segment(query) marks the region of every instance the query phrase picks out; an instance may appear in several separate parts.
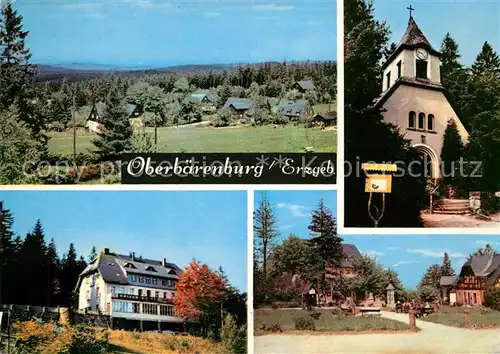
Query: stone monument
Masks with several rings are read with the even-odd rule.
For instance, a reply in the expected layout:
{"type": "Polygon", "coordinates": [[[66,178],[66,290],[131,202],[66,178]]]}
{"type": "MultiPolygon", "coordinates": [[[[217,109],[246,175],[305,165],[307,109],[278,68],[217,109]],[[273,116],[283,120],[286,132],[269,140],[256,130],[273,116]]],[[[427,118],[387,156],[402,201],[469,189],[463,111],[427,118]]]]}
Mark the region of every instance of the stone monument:
{"type": "Polygon", "coordinates": [[[395,308],[395,289],[391,283],[387,286],[386,291],[387,289],[387,307],[390,308],[395,308]]]}

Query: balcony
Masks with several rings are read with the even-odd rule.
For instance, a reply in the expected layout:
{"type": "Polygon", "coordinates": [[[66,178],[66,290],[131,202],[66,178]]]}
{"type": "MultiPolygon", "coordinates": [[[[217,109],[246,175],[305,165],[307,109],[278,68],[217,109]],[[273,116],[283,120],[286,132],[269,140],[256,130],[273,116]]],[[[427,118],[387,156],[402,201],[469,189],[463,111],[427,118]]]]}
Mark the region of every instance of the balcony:
{"type": "Polygon", "coordinates": [[[112,299],[121,300],[137,301],[144,302],[156,303],[165,304],[173,304],[173,300],[159,297],[150,297],[141,295],[140,297],[139,295],[125,294],[113,293],[111,296],[112,299]]]}

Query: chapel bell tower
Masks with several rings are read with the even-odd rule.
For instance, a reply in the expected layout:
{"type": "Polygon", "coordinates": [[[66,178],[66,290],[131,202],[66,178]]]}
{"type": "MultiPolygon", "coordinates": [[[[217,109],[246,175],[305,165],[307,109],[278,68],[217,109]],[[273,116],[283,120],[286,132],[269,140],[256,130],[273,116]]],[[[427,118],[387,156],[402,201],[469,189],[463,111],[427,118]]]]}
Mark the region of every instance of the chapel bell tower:
{"type": "Polygon", "coordinates": [[[417,25],[411,13],[414,9],[409,6],[410,15],[408,26],[396,50],[391,55],[383,65],[383,86],[382,91],[384,92],[389,89],[402,77],[431,85],[436,85],[441,86],[440,73],[440,67],[441,63],[440,58],[441,54],[433,48],[423,33],[417,25]]]}

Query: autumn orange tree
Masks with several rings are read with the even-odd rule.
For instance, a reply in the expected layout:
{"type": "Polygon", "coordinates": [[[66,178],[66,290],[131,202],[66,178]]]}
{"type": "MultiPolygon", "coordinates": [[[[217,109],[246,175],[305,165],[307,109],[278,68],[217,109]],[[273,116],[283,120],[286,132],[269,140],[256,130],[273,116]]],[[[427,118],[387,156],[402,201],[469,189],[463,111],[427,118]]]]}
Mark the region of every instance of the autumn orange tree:
{"type": "Polygon", "coordinates": [[[229,289],[229,285],[225,279],[218,273],[213,271],[205,264],[201,264],[194,259],[184,270],[179,277],[176,287],[177,293],[173,300],[176,310],[176,314],[188,321],[195,321],[199,323],[202,336],[207,336],[218,337],[221,323],[221,308],[228,294],[229,289]]]}

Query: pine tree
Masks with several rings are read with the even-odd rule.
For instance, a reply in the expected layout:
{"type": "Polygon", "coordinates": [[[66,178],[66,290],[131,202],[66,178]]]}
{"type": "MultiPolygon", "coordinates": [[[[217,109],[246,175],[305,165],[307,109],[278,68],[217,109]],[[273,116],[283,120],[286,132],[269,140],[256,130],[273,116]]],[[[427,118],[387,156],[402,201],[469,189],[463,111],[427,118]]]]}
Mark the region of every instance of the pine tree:
{"type": "Polygon", "coordinates": [[[29,284],[30,288],[30,291],[24,294],[24,304],[33,305],[38,305],[45,304],[47,300],[47,292],[49,292],[51,284],[47,277],[49,273],[49,269],[47,269],[46,256],[47,248],[46,248],[44,232],[40,220],[37,220],[32,232],[26,235],[22,247],[21,256],[23,272],[20,276],[23,280],[25,284],[29,284]]]}
{"type": "Polygon", "coordinates": [[[337,233],[337,227],[336,222],[330,210],[325,205],[323,200],[320,200],[317,209],[313,211],[311,221],[309,227],[311,240],[323,262],[324,267],[331,265],[334,266],[339,266],[342,258],[343,257],[341,244],[343,240],[337,233]]]}
{"type": "Polygon", "coordinates": [[[97,258],[97,251],[95,246],[92,246],[92,248],[90,254],[88,258],[88,263],[92,262],[93,260],[97,258]]]}
{"type": "Polygon", "coordinates": [[[440,280],[442,275],[442,268],[441,266],[437,264],[432,264],[434,265],[429,266],[426,272],[422,278],[418,286],[419,288],[426,287],[431,287],[438,290],[440,289],[440,280]]]}
{"type": "Polygon", "coordinates": [[[25,92],[26,88],[31,82],[33,77],[29,61],[31,57],[30,51],[26,47],[25,42],[29,32],[22,30],[22,16],[17,13],[12,7],[12,2],[0,7],[0,47],[2,50],[0,53],[0,108],[7,108],[12,104],[25,92]]]}
{"type": "Polygon", "coordinates": [[[478,78],[487,73],[492,73],[497,79],[500,78],[500,58],[491,45],[487,42],[485,42],[479,55],[477,56],[475,61],[472,66],[472,73],[475,79],[478,78]]]}
{"type": "Polygon", "coordinates": [[[449,121],[443,137],[443,144],[441,154],[441,160],[443,164],[443,176],[447,182],[453,181],[454,177],[461,177],[459,176],[455,176],[456,168],[458,167],[457,163],[460,159],[464,157],[464,146],[460,134],[459,134],[455,120],[451,119],[449,121]]]}
{"type": "Polygon", "coordinates": [[[103,127],[103,131],[98,134],[98,139],[92,141],[98,150],[98,154],[103,158],[107,158],[114,159],[118,158],[120,154],[130,149],[133,131],[119,92],[118,89],[114,88],[109,93],[106,100],[106,106],[101,123],[103,127]]]}
{"type": "MultiPolygon", "coordinates": [[[[344,200],[345,225],[350,227],[373,226],[373,221],[366,210],[369,196],[365,191],[365,175],[359,170],[361,163],[369,161],[381,162],[398,161],[398,166],[407,169],[411,161],[420,160],[420,156],[400,134],[395,127],[381,121],[382,113],[380,107],[372,105],[381,93],[382,69],[381,64],[389,35],[389,30],[385,24],[375,20],[372,1],[363,0],[344,0],[344,40],[345,54],[344,77],[345,87],[344,91],[345,103],[344,123],[345,135],[344,144],[346,172],[345,177],[345,195],[349,197],[344,200]]],[[[425,207],[426,195],[426,177],[411,177],[408,172],[401,177],[393,179],[391,198],[386,198],[384,213],[378,226],[407,227],[421,225],[420,211],[425,207]]],[[[379,195],[373,197],[372,205],[381,210],[381,200],[379,195]]],[[[412,171],[413,176],[419,171],[412,171]]]]}
{"type": "Polygon", "coordinates": [[[254,235],[255,251],[262,269],[264,281],[267,281],[268,259],[276,243],[279,234],[277,228],[277,221],[270,203],[267,199],[265,195],[263,195],[258,207],[255,211],[254,218],[254,235]]]}
{"type": "Polygon", "coordinates": [[[52,306],[58,303],[61,290],[60,287],[60,261],[59,257],[57,253],[56,245],[53,238],[51,241],[48,246],[46,256],[48,272],[48,280],[50,284],[50,290],[51,291],[47,292],[48,296],[47,305],[52,306]]]}
{"type": "Polygon", "coordinates": [[[9,303],[13,289],[10,287],[14,285],[13,279],[9,278],[13,275],[11,267],[14,257],[14,245],[13,241],[14,233],[12,229],[14,221],[12,215],[8,209],[5,209],[2,201],[0,201],[0,303],[9,303]]]}
{"type": "Polygon", "coordinates": [[[442,276],[454,276],[455,274],[455,272],[452,267],[451,262],[451,261],[447,252],[444,253],[443,262],[441,268],[441,272],[442,276]]]}

